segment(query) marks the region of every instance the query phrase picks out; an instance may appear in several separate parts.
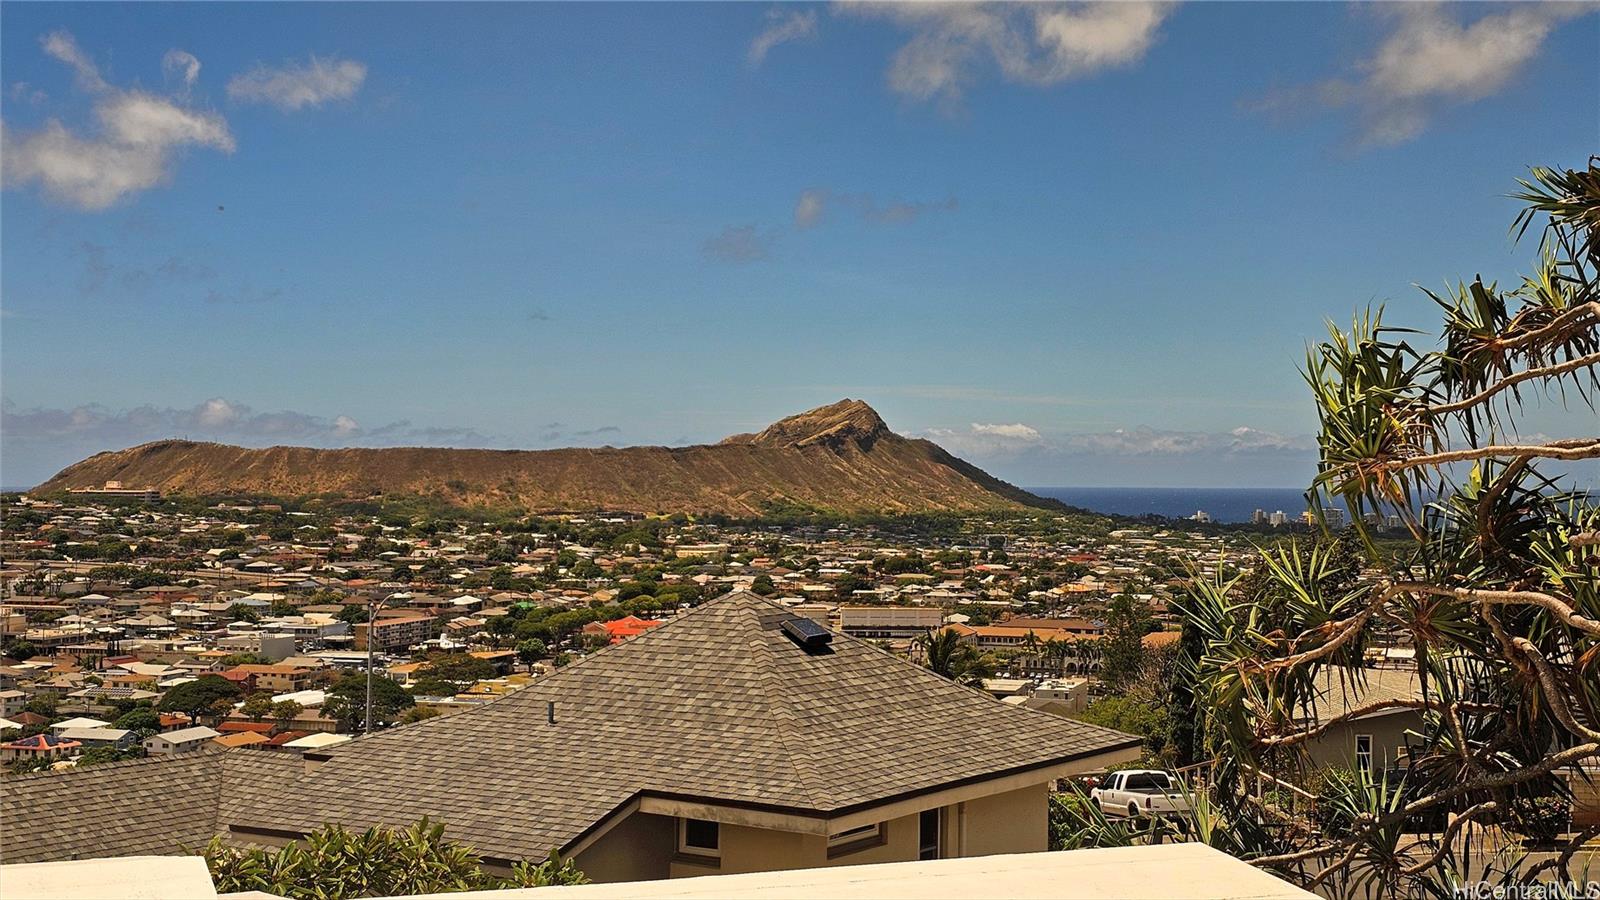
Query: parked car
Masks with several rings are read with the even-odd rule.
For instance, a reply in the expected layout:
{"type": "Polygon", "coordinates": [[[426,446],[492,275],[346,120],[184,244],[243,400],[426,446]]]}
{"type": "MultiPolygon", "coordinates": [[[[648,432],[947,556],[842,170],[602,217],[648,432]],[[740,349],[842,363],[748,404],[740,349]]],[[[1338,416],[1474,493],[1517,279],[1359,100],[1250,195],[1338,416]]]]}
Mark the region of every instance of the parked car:
{"type": "Polygon", "coordinates": [[[1149,816],[1165,816],[1188,811],[1189,805],[1188,799],[1180,789],[1176,778],[1166,772],[1157,770],[1126,770],[1110,774],[1100,786],[1092,790],[1090,796],[1104,812],[1132,817],[1149,816]]]}

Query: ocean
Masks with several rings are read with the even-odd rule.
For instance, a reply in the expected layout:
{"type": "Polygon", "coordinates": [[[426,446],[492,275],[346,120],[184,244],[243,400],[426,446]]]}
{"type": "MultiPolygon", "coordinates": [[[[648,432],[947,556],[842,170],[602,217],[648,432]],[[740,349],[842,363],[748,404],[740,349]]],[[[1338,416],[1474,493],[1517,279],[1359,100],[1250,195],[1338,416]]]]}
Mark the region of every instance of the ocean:
{"type": "Polygon", "coordinates": [[[1137,516],[1152,514],[1175,518],[1190,517],[1200,510],[1208,513],[1215,521],[1229,523],[1250,522],[1253,511],[1260,508],[1270,514],[1281,509],[1292,521],[1307,508],[1302,489],[1292,488],[1158,488],[1136,487],[1034,487],[1026,489],[1038,495],[1059,500],[1073,506],[1101,513],[1137,516]]]}

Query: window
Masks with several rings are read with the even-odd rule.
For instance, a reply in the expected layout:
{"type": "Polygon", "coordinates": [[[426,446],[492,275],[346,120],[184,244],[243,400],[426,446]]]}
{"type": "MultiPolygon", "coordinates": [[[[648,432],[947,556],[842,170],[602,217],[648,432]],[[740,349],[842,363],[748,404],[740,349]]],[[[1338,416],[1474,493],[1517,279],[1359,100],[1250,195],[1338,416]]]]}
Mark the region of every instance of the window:
{"type": "Polygon", "coordinates": [[[828,835],[828,848],[834,848],[880,838],[882,829],[880,824],[875,823],[828,835]]]}
{"type": "Polygon", "coordinates": [[[919,817],[919,860],[931,860],[940,858],[941,832],[941,826],[942,822],[941,809],[936,808],[923,811],[919,817]]]}
{"type": "Polygon", "coordinates": [[[1360,771],[1371,773],[1373,764],[1373,736],[1369,734],[1357,734],[1355,738],[1355,757],[1357,766],[1360,771]]]}
{"type": "Polygon", "coordinates": [[[1138,792],[1166,792],[1172,789],[1170,781],[1165,773],[1153,772],[1141,772],[1124,776],[1127,782],[1122,786],[1123,790],[1138,792]]]}
{"type": "Polygon", "coordinates": [[[679,850],[684,853],[701,856],[720,857],[720,835],[719,822],[695,819],[680,819],[679,840],[679,850]]]}

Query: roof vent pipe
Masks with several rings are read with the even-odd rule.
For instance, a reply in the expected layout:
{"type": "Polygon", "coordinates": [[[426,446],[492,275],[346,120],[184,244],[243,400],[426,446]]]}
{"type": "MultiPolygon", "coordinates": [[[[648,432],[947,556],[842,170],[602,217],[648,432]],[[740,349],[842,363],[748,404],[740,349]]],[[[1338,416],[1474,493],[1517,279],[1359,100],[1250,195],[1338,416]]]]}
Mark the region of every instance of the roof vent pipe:
{"type": "Polygon", "coordinates": [[[547,703],[547,713],[548,723],[552,725],[556,723],[555,702],[552,700],[547,703]]]}

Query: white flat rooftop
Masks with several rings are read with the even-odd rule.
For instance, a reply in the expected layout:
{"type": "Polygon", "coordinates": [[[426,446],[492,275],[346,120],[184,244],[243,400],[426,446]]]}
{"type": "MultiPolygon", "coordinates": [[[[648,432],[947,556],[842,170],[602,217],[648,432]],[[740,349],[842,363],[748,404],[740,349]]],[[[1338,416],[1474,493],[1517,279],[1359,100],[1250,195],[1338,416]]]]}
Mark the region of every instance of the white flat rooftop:
{"type": "Polygon", "coordinates": [[[600,900],[607,898],[703,898],[715,900],[922,900],[932,897],[980,897],[995,900],[1311,900],[1316,896],[1201,843],[1150,846],[988,856],[930,861],[835,867],[651,881],[431,895],[434,900],[600,900]]]}
{"type": "Polygon", "coordinates": [[[217,896],[204,859],[200,857],[151,856],[147,857],[124,857],[0,866],[0,880],[6,900],[209,900],[217,896]]]}

